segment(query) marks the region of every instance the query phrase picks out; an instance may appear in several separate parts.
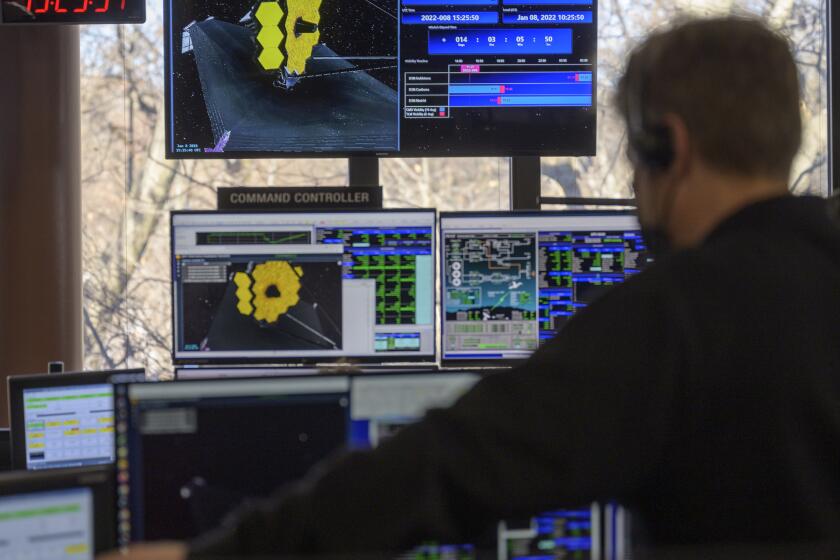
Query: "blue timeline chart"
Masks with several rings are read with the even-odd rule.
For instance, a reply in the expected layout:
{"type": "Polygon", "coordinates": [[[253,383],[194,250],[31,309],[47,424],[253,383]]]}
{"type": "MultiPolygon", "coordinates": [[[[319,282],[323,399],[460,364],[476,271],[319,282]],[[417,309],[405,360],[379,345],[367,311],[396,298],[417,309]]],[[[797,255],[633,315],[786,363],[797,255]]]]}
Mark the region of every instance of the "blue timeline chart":
{"type": "Polygon", "coordinates": [[[422,151],[424,138],[447,137],[473,146],[476,152],[492,153],[494,143],[520,146],[522,153],[565,153],[569,155],[595,154],[596,58],[596,2],[555,0],[402,0],[400,42],[402,104],[401,146],[414,145],[422,151]]]}

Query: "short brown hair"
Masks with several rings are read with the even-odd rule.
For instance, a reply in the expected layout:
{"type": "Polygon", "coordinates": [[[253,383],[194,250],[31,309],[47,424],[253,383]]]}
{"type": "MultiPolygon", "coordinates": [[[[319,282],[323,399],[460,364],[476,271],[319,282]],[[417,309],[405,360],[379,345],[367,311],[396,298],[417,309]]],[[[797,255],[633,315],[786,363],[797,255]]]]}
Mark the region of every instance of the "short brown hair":
{"type": "Polygon", "coordinates": [[[632,53],[618,89],[617,104],[627,123],[641,119],[646,127],[667,113],[674,113],[684,120],[696,150],[707,163],[721,170],[747,176],[788,177],[795,156],[800,146],[802,129],[798,72],[787,40],[758,21],[750,18],[728,17],[723,18],[692,20],[652,35],[632,53]],[[631,111],[641,111],[641,116],[633,117],[631,111]],[[629,91],[636,86],[642,91],[629,91]]]}

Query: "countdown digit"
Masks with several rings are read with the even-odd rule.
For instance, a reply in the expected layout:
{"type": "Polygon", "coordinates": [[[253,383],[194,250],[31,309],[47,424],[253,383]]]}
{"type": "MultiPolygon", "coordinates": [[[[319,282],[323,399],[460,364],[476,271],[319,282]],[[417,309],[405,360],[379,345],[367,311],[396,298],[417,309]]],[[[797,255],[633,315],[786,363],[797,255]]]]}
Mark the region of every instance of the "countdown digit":
{"type": "Polygon", "coordinates": [[[120,7],[121,11],[124,11],[125,9],[126,0],[121,0],[121,5],[120,7]]]}
{"type": "Polygon", "coordinates": [[[36,8],[34,12],[35,13],[45,13],[48,11],[49,5],[50,0],[45,0],[43,8],[36,8]]]}
{"type": "Polygon", "coordinates": [[[62,8],[60,5],[61,0],[56,0],[55,9],[55,13],[67,13],[68,10],[66,8],[62,8]]]}
{"type": "Polygon", "coordinates": [[[81,0],[81,4],[80,7],[74,9],[73,12],[76,13],[84,13],[88,10],[89,4],[89,0],[81,0]]]}
{"type": "Polygon", "coordinates": [[[104,4],[101,8],[97,8],[96,7],[95,12],[100,13],[107,12],[109,8],[109,6],[110,0],[105,0],[104,4]]]}

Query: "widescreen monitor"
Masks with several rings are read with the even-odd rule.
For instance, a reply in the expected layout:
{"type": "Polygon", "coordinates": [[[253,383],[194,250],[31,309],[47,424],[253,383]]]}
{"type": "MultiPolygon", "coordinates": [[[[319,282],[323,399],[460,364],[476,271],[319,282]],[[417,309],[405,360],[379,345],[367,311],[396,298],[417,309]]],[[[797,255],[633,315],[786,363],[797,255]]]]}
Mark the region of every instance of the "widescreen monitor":
{"type": "Polygon", "coordinates": [[[13,376],[8,377],[8,388],[12,446],[12,463],[14,468],[32,470],[75,467],[114,463],[114,435],[113,390],[108,379],[117,374],[143,375],[143,369],[72,373],[13,376]]]}
{"type": "Polygon", "coordinates": [[[166,135],[167,157],[186,158],[298,157],[354,155],[444,156],[595,155],[598,0],[164,0],[166,135]]]}
{"type": "Polygon", "coordinates": [[[311,467],[345,445],[349,432],[349,402],[350,380],[345,376],[310,376],[293,378],[228,379],[121,384],[116,384],[120,495],[126,497],[119,515],[127,522],[120,528],[120,542],[166,539],[189,539],[215,527],[225,515],[247,498],[266,496],[284,484],[302,477],[311,467]]]}
{"type": "Polygon", "coordinates": [[[115,495],[112,466],[86,467],[86,468],[43,471],[19,471],[0,475],[0,558],[6,559],[93,560],[96,554],[112,549],[115,545],[116,526],[115,495]]]}
{"type": "MultiPolygon", "coordinates": [[[[414,373],[356,376],[352,378],[350,403],[351,429],[350,446],[357,448],[373,448],[405,427],[419,420],[431,409],[448,407],[475,386],[486,373],[454,372],[432,374],[414,373]]],[[[444,544],[431,548],[442,558],[494,558],[498,560],[527,560],[555,558],[577,558],[583,560],[601,560],[601,539],[599,507],[593,503],[590,507],[557,510],[546,512],[520,522],[509,520],[499,523],[496,543],[487,543],[480,537],[476,543],[444,544]]],[[[426,558],[421,548],[414,551],[416,558],[426,558]]]]}
{"type": "Polygon", "coordinates": [[[435,273],[436,217],[435,210],[390,210],[386,211],[310,212],[176,212],[172,214],[173,348],[175,363],[312,363],[336,361],[381,362],[433,362],[435,358],[435,273]]]}
{"type": "Polygon", "coordinates": [[[489,362],[514,362],[527,358],[542,344],[554,337],[571,317],[605,292],[643,269],[650,260],[636,218],[631,212],[516,212],[512,213],[441,213],[441,282],[442,358],[444,363],[489,362]]]}

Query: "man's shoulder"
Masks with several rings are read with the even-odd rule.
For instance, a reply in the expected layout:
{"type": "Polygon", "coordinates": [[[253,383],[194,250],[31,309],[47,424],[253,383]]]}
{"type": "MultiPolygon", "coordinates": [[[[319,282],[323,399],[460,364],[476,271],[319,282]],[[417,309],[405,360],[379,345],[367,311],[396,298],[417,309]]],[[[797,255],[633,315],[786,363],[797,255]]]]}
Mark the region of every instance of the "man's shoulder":
{"type": "MultiPolygon", "coordinates": [[[[756,242],[761,238],[751,232],[745,232],[735,238],[729,238],[718,243],[685,249],[669,255],[653,263],[640,273],[630,278],[625,284],[626,298],[635,294],[661,290],[669,287],[679,292],[684,292],[695,287],[705,285],[711,281],[720,281],[725,275],[742,266],[745,258],[756,250],[756,242]]],[[[666,290],[665,295],[671,293],[666,290]]]]}
{"type": "Polygon", "coordinates": [[[614,326],[631,338],[636,335],[643,336],[645,332],[682,328],[690,318],[696,306],[692,303],[716,277],[720,277],[724,269],[714,255],[699,249],[691,249],[671,255],[654,263],[606,293],[577,314],[567,326],[570,335],[593,332],[604,332],[614,326]]]}
{"type": "Polygon", "coordinates": [[[577,314],[567,327],[572,332],[586,332],[591,329],[602,330],[606,324],[623,325],[627,328],[643,328],[646,323],[652,319],[665,322],[685,308],[684,302],[687,294],[695,293],[705,279],[692,274],[691,271],[703,269],[703,262],[708,260],[707,256],[692,250],[669,256],[648,266],[641,272],[630,277],[592,302],[577,314]]]}
{"type": "Polygon", "coordinates": [[[611,304],[617,301],[631,301],[636,299],[659,300],[674,297],[707,281],[706,275],[712,274],[712,270],[720,268],[719,259],[714,255],[701,249],[690,249],[673,254],[652,263],[639,273],[630,277],[595,303],[611,304]]]}

